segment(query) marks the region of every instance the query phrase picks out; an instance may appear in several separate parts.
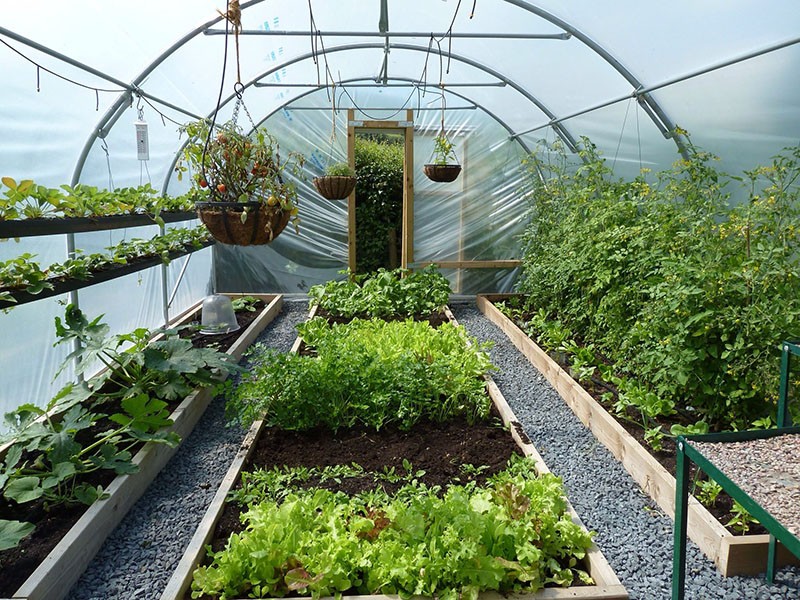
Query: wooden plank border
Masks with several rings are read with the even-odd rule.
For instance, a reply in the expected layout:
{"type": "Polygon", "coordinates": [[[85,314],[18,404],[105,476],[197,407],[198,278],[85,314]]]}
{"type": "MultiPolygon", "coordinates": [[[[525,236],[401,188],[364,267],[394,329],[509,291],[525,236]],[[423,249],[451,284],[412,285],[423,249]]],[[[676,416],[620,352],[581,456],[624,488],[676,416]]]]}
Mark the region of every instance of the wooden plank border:
{"type": "MultiPolygon", "coordinates": [[[[479,310],[502,330],[522,354],[543,374],[581,421],[624,467],[634,480],[659,506],[669,517],[674,519],[676,479],[637,441],[578,383],[512,321],[500,312],[492,303],[507,298],[513,294],[499,295],[479,295],[476,299],[479,310]]],[[[700,502],[690,495],[688,511],[688,536],[716,566],[723,576],[754,575],[765,571],[769,535],[735,536],[726,530],[700,502]]],[[[779,565],[800,564],[785,548],[779,547],[779,565]]]]}
{"type": "MultiPolygon", "coordinates": [[[[13,599],[38,600],[59,600],[65,597],[84,571],[111,532],[120,522],[177,450],[162,444],[147,443],[132,459],[140,468],[136,474],[117,476],[106,490],[110,497],[105,500],[98,501],[89,508],[14,595],[13,599]]],[[[180,435],[182,440],[192,431],[212,399],[211,391],[207,388],[193,391],[178,405],[169,417],[175,422],[170,429],[180,435]]],[[[269,303],[226,353],[239,360],[246,349],[282,309],[283,297],[279,295],[252,295],[269,303]]],[[[186,319],[199,304],[183,315],[182,321],[186,319]]]]}
{"type": "MultiPolygon", "coordinates": [[[[205,549],[212,537],[214,528],[223,510],[226,497],[235,484],[244,465],[251,453],[260,432],[264,425],[262,420],[253,423],[229,469],[178,565],[159,600],[184,600],[191,584],[193,571],[205,556],[205,549]]],[[[595,579],[595,585],[566,588],[546,588],[534,594],[517,594],[506,597],[494,592],[481,593],[481,600],[564,600],[571,598],[614,600],[623,600],[628,598],[627,592],[598,548],[594,544],[587,554],[590,575],[595,579]]],[[[535,462],[537,470],[541,473],[550,472],[540,455],[524,434],[512,410],[491,378],[486,375],[487,390],[521,451],[535,462]]],[[[401,600],[397,595],[362,595],[347,597],[353,600],[401,600]]],[[[567,503],[572,520],[585,528],[571,504],[567,503]]],[[[295,352],[301,347],[301,340],[298,336],[290,352],[295,352]]],[[[450,310],[446,308],[446,313],[451,322],[457,323],[450,310]]],[[[316,305],[309,317],[315,314],[316,305]]]]}

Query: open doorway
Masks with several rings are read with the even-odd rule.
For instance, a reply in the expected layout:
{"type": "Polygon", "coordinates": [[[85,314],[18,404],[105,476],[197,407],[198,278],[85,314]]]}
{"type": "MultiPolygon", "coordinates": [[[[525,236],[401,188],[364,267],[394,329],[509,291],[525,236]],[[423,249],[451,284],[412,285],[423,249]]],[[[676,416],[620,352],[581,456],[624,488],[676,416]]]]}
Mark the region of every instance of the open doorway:
{"type": "Polygon", "coordinates": [[[348,234],[349,256],[348,265],[352,273],[368,273],[382,268],[391,269],[407,266],[411,256],[413,223],[413,111],[407,111],[408,121],[357,121],[350,110],[348,121],[348,152],[350,164],[355,168],[358,179],[355,192],[348,199],[348,234]]]}
{"type": "Polygon", "coordinates": [[[402,219],[404,176],[404,151],[405,137],[402,130],[357,128],[354,151],[355,167],[358,179],[356,190],[356,273],[374,272],[381,268],[394,269],[399,268],[402,249],[402,219]]]}

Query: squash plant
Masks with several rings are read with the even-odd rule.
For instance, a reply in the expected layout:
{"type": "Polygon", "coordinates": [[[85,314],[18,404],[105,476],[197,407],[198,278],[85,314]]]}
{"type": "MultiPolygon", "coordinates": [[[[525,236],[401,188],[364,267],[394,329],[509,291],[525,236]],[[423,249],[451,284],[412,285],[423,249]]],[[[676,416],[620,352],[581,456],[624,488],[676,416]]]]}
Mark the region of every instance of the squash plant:
{"type": "MultiPolygon", "coordinates": [[[[96,471],[110,471],[117,475],[135,473],[138,468],[133,462],[134,449],[144,441],[175,446],[180,440],[178,434],[165,430],[172,422],[169,418],[169,403],[185,397],[194,387],[216,385],[218,374],[232,372],[238,368],[229,356],[212,349],[194,349],[190,340],[178,338],[176,330],[164,330],[164,339],[148,343],[155,332],[140,328],[129,334],[109,336],[109,328],[97,318],[90,321],[74,305],[68,305],[64,319],[56,318],[57,344],[78,340],[82,344],[68,356],[61,370],[74,363],[77,376],[100,364],[106,369],[83,382],[67,384],[44,408],[28,403],[5,415],[4,424],[8,432],[0,438],[0,445],[7,445],[5,456],[0,463],[0,490],[4,499],[19,506],[24,515],[26,506],[38,501],[46,512],[63,505],[90,504],[105,497],[102,486],[88,483],[85,477],[96,471]]],[[[0,550],[14,547],[35,528],[34,523],[0,518],[0,550]]]]}

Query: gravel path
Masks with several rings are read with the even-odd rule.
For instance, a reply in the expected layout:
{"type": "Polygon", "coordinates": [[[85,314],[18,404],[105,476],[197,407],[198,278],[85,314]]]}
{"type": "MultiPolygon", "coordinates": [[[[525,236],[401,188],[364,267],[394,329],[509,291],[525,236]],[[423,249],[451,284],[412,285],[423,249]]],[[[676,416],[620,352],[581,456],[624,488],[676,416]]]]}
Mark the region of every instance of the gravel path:
{"type": "MultiPolygon", "coordinates": [[[[499,370],[492,376],[552,472],[563,478],[570,501],[588,528],[597,532],[595,541],[628,591],[632,600],[658,600],[671,598],[673,523],[630,477],[621,465],[578,419],[546,380],[513,345],[499,328],[483,317],[472,302],[451,304],[455,317],[476,339],[493,341],[492,360],[499,370]]],[[[721,577],[711,562],[690,541],[687,556],[686,599],[710,600],[718,599],[779,600],[800,599],[800,569],[789,568],[778,571],[775,585],[767,585],[761,577],[721,577]]]]}
{"type": "MultiPolygon", "coordinates": [[[[493,377],[552,471],[564,479],[571,502],[588,527],[598,532],[596,541],[634,600],[658,600],[670,598],[672,523],[638,487],[608,451],[584,427],[539,372],[534,369],[498,328],[485,319],[471,302],[452,305],[456,318],[478,339],[495,341],[492,358],[500,370],[493,377]]],[[[101,549],[98,555],[70,593],[70,600],[111,600],[158,599],[245,434],[241,429],[224,427],[223,403],[215,398],[195,430],[101,549]]],[[[768,587],[761,578],[721,578],[708,560],[690,543],[688,555],[687,599],[800,600],[800,569],[781,569],[777,584],[768,587]]],[[[260,335],[258,340],[286,352],[296,336],[294,326],[308,315],[306,300],[286,300],[282,314],[260,335]]]]}
{"type": "Polygon", "coordinates": [[[778,437],[726,443],[694,442],[690,444],[698,450],[745,492],[768,511],[779,522],[795,536],[800,536],[800,434],[786,434],[778,437]]]}
{"type": "MultiPolygon", "coordinates": [[[[102,547],[89,567],[70,592],[69,600],[115,600],[158,599],[166,585],[243,439],[245,431],[238,427],[225,427],[224,400],[215,397],[192,433],[102,547]]],[[[288,352],[296,336],[295,324],[304,320],[308,313],[308,300],[285,300],[282,312],[259,336],[257,342],[288,352]]]]}

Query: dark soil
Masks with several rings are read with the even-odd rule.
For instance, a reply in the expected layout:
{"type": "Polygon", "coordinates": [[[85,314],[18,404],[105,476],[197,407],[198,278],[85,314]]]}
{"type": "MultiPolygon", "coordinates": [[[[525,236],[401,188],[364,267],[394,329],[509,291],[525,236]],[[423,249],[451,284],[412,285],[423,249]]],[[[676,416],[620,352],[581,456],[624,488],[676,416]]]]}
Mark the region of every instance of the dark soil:
{"type": "MultiPolygon", "coordinates": [[[[266,429],[261,434],[250,458],[242,470],[247,471],[284,465],[294,467],[298,466],[319,467],[357,463],[369,472],[382,472],[386,468],[394,468],[396,473],[406,473],[403,463],[404,459],[410,462],[414,471],[424,470],[426,474],[418,479],[428,485],[445,487],[453,483],[465,483],[472,480],[482,483],[490,476],[504,469],[513,453],[519,453],[519,449],[493,409],[492,422],[470,425],[462,419],[440,423],[420,422],[410,431],[401,431],[393,427],[387,427],[377,432],[362,428],[343,430],[336,433],[322,429],[300,432],[266,429]],[[460,470],[463,464],[488,467],[475,475],[467,475],[460,470]]],[[[223,549],[230,534],[243,530],[239,519],[240,507],[233,503],[228,503],[217,525],[212,542],[213,551],[223,549]]],[[[371,476],[342,479],[340,483],[330,480],[321,485],[312,480],[307,485],[353,494],[372,489],[377,485],[371,476]]],[[[381,482],[383,487],[389,494],[403,485],[381,482]]]]}
{"type": "MultiPolygon", "coordinates": [[[[432,327],[437,328],[443,323],[449,320],[444,312],[432,313],[428,315],[402,316],[385,316],[380,318],[386,321],[404,321],[411,317],[414,321],[427,321],[432,327]]],[[[316,315],[324,317],[331,323],[348,323],[355,319],[361,319],[368,320],[374,318],[367,314],[358,314],[353,317],[346,317],[338,315],[333,315],[324,309],[318,307],[316,315]]]]}
{"type": "MultiPolygon", "coordinates": [[[[612,384],[594,378],[589,382],[579,382],[582,387],[644,448],[674,477],[676,470],[676,452],[674,439],[669,437],[662,438],[662,450],[655,451],[645,439],[645,429],[635,421],[636,415],[631,413],[631,420],[621,419],[614,409],[613,403],[616,398],[616,390],[612,384]],[[614,395],[614,400],[604,400],[603,395],[610,392],[614,395]]],[[[714,505],[705,507],[724,527],[733,516],[731,510],[733,506],[733,500],[723,491],[719,495],[714,505]]],[[[668,432],[673,424],[689,425],[694,422],[690,419],[677,415],[672,418],[665,418],[658,420],[658,424],[662,426],[662,431],[668,432]]],[[[570,363],[560,354],[550,352],[550,357],[569,373],[570,363]]],[[[764,534],[768,531],[759,524],[751,524],[748,535],[764,534]]],[[[706,475],[701,472],[698,477],[696,465],[691,465],[691,478],[707,479],[706,475]]],[[[524,332],[521,322],[525,321],[524,315],[516,322],[524,332]]],[[[739,531],[726,527],[733,535],[741,535],[739,531]]]]}
{"type": "MultiPolygon", "coordinates": [[[[81,505],[65,507],[61,506],[49,512],[42,501],[21,505],[7,501],[0,496],[0,519],[4,519],[33,522],[37,527],[32,534],[22,540],[17,547],[0,552],[0,598],[10,598],[86,511],[89,506],[81,505]]],[[[198,328],[181,330],[180,337],[191,337],[194,347],[215,347],[222,351],[227,350],[242,334],[263,309],[264,303],[260,301],[255,312],[241,311],[236,314],[240,329],[235,332],[219,335],[208,335],[200,334],[198,328]]],[[[107,488],[115,477],[112,471],[95,471],[82,480],[107,488]]],[[[101,420],[97,429],[80,432],[92,439],[106,426],[101,420]]],[[[112,414],[120,407],[106,404],[103,408],[104,413],[112,414]]],[[[193,320],[199,325],[199,310],[193,320]]],[[[139,448],[134,448],[132,452],[135,455],[139,448]]]]}

